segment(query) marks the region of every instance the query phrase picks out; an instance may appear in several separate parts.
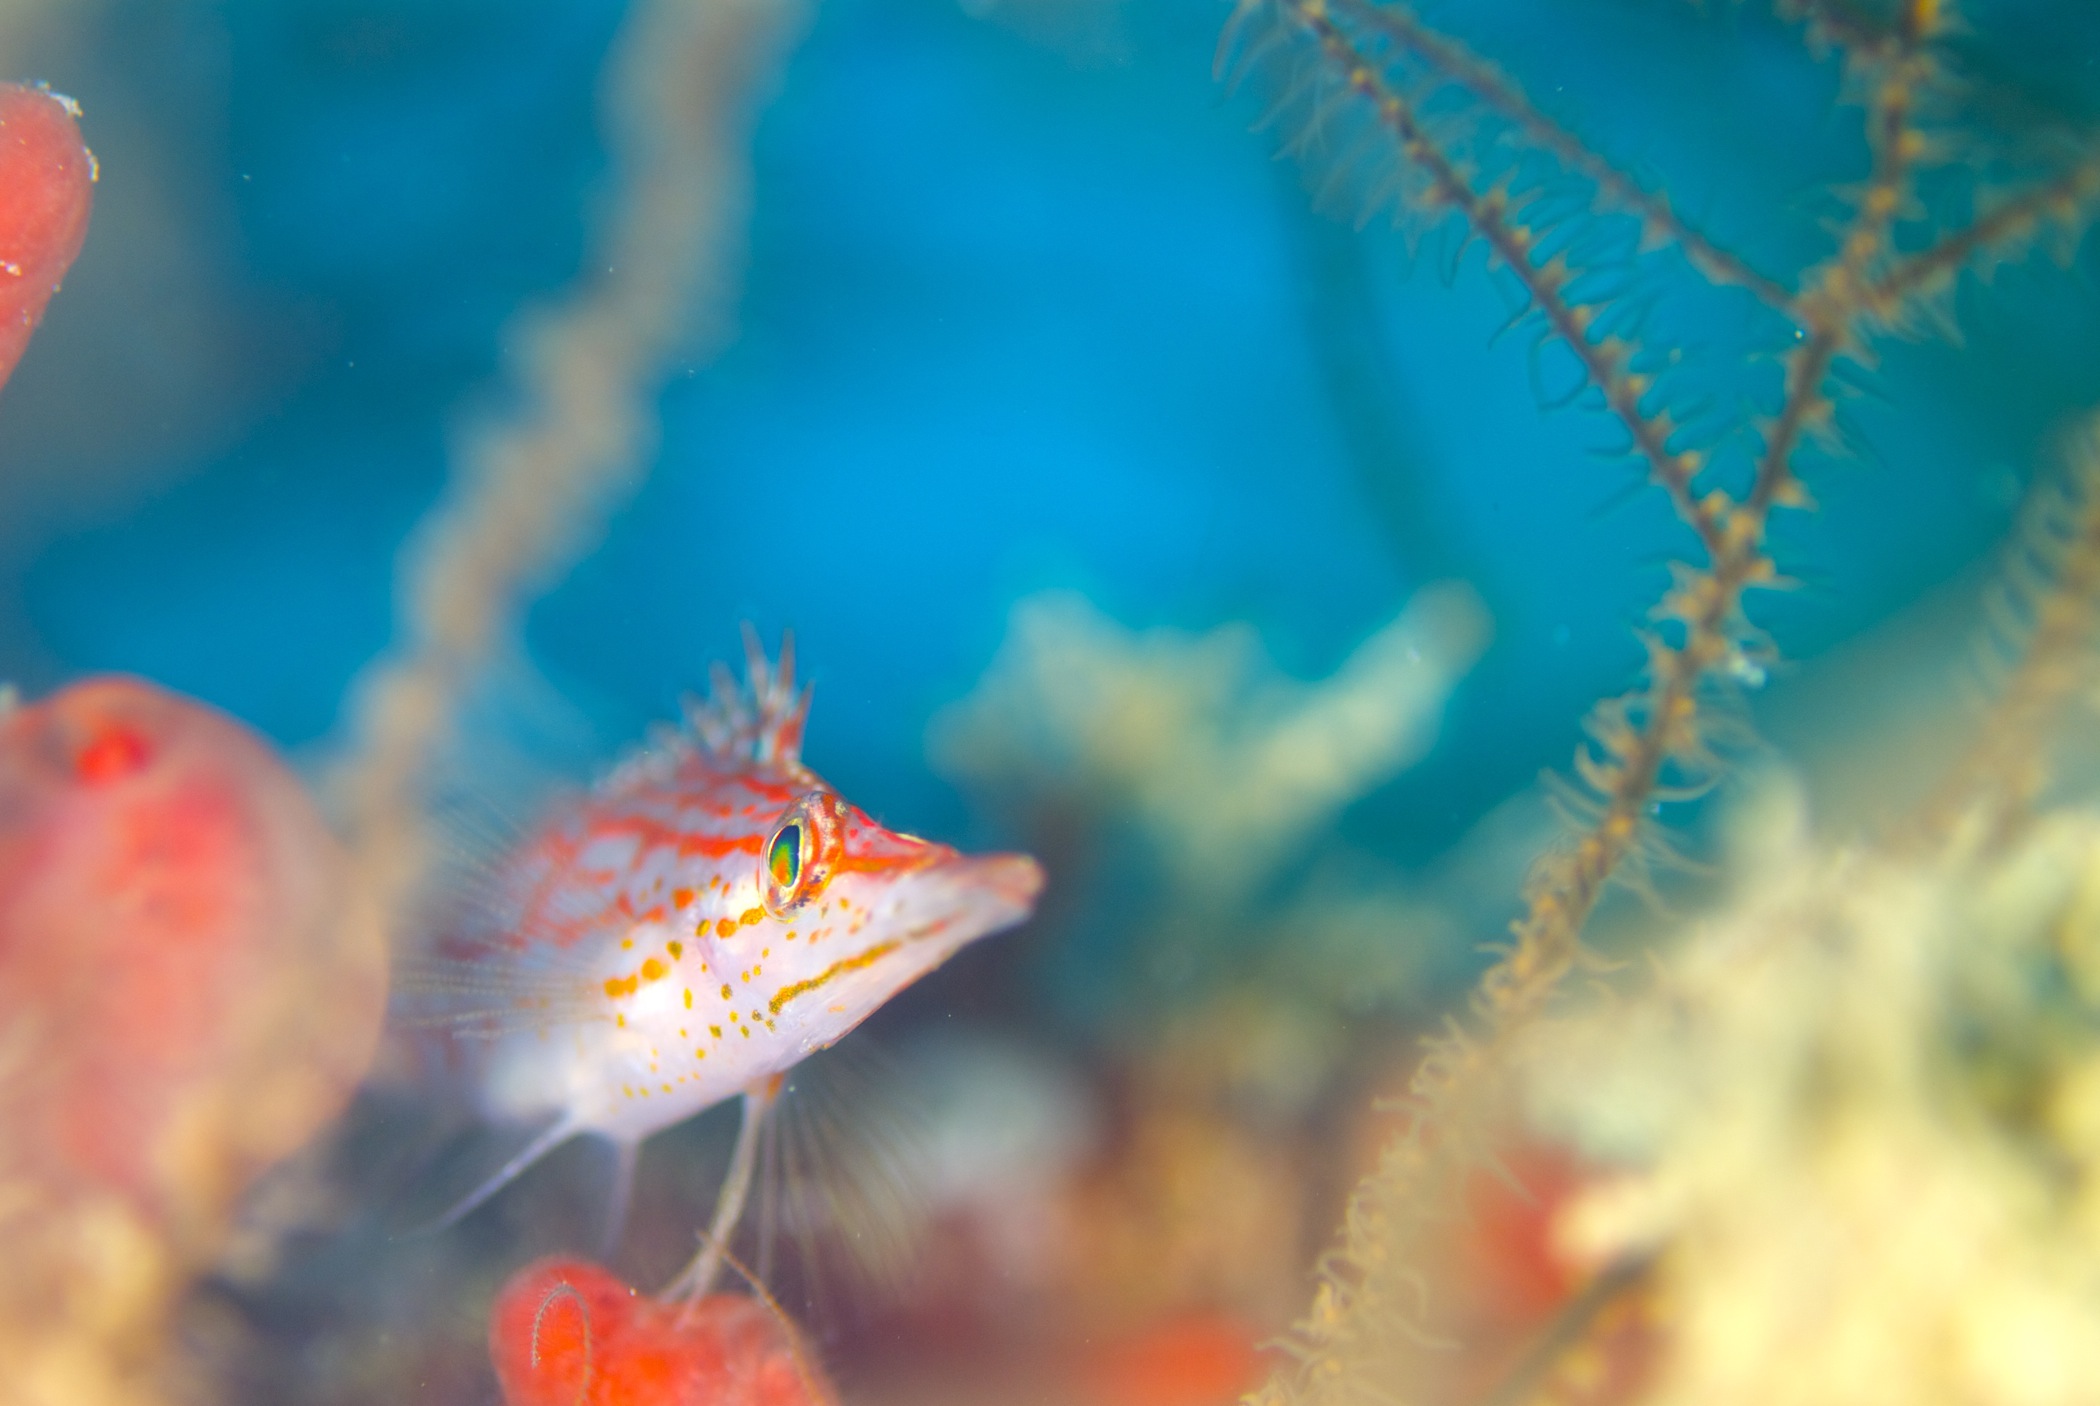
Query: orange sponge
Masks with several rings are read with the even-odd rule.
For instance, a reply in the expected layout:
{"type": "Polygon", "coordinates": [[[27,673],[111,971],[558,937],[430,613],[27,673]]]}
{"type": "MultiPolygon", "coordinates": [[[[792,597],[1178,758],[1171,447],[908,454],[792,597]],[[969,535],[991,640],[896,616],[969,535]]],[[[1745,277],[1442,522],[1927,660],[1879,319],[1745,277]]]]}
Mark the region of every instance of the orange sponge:
{"type": "Polygon", "coordinates": [[[34,87],[0,83],[0,386],[7,381],[84,240],[89,220],[96,166],[76,126],[77,107],[70,100],[34,87]]]}

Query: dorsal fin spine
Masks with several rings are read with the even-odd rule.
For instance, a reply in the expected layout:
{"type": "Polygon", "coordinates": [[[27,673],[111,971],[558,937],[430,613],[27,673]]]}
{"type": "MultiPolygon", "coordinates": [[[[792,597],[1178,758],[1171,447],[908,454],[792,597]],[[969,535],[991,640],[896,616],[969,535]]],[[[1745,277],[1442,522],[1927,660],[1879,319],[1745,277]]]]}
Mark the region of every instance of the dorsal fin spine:
{"type": "Polygon", "coordinates": [[[618,788],[644,776],[663,777],[683,759],[702,753],[727,766],[758,764],[802,772],[800,753],[811,695],[809,687],[795,688],[792,633],[784,631],[778,662],[769,661],[755,629],[745,624],[746,678],[740,682],[728,666],[717,660],[709,669],[709,692],[704,698],[687,695],[682,701],[682,727],[652,729],[648,742],[613,766],[599,782],[601,788],[618,788]]]}

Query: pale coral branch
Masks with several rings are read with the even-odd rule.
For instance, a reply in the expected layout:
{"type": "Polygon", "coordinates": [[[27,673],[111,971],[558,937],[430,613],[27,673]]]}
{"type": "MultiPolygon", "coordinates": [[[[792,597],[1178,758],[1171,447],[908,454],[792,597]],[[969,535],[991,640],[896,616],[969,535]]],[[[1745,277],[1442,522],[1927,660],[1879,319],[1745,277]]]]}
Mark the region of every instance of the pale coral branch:
{"type": "MultiPolygon", "coordinates": [[[[1986,844],[2002,840],[2032,808],[2048,776],[2048,754],[2068,708],[2093,685],[2096,669],[2095,645],[2100,640],[2100,416],[2089,422],[2068,484],[2042,488],[2020,548],[2039,568],[2040,581],[2021,603],[2026,624],[2024,643],[1966,750],[1920,811],[1919,838],[1943,840],[1967,823],[1986,844]]],[[[2007,587],[2020,594],[2018,572],[2007,587]]]]}
{"type": "Polygon", "coordinates": [[[418,878],[424,849],[420,781],[449,734],[461,699],[513,629],[522,601],[561,576],[602,530],[606,516],[644,475],[658,436],[656,401],[675,356],[704,360],[728,340],[749,202],[748,142],[753,108],[774,79],[795,0],[639,0],[608,65],[609,140],[617,176],[607,224],[578,286],[558,304],[521,313],[506,333],[515,346],[505,411],[470,429],[456,449],[453,481],[403,556],[398,592],[398,639],[357,690],[352,748],[331,777],[368,876],[381,900],[396,908],[418,878]]]}

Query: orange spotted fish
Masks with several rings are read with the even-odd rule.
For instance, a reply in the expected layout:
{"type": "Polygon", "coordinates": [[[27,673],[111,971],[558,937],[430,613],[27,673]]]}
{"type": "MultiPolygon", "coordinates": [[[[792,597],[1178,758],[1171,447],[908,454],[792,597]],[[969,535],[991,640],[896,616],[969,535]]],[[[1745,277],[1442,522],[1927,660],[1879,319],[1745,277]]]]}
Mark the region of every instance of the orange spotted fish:
{"type": "MultiPolygon", "coordinates": [[[[486,876],[467,915],[439,945],[446,968],[420,984],[447,1023],[488,1036],[473,1062],[481,1111],[494,1121],[542,1125],[528,1146],[439,1222],[453,1223],[562,1141],[582,1133],[610,1140],[620,1156],[610,1220],[617,1234],[636,1152],[643,1139],[735,1095],[745,1097],[743,1128],[708,1243],[718,1247],[735,1226],[755,1158],[754,1132],[787,1070],[843,1037],[892,996],[970,942],[1024,920],[1042,883],[1038,864],[1022,854],[973,855],[885,828],[844,799],[799,759],[809,695],[793,685],[791,643],[774,669],[748,635],[748,678],[742,687],[718,664],[710,697],[576,801],[557,808],[486,876]]],[[[683,1281],[686,1293],[705,1293],[716,1263],[708,1256],[683,1281]]]]}

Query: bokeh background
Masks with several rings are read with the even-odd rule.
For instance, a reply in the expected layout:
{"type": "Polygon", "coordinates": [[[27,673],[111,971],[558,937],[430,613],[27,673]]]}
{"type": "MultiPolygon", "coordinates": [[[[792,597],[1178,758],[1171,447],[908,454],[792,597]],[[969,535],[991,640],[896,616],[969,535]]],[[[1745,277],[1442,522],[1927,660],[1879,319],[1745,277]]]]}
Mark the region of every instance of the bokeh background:
{"type": "MultiPolygon", "coordinates": [[[[574,773],[607,758],[739,650],[738,625],[792,632],[816,693],[807,758],[887,824],[942,838],[1043,849],[1054,881],[1043,918],[1002,954],[966,954],[884,1032],[902,1045],[944,1020],[1023,1041],[1104,1127],[1180,993],[1217,987],[1220,964],[1258,960],[1306,885],[1441,916],[1391,933],[1371,1008],[1315,1007],[1334,1054],[1281,1125],[1301,1129],[1401,1071],[1406,1038],[1452,1000],[1512,911],[1524,858],[1551,830],[1534,778],[1568,763],[1588,704],[1631,684],[1642,659],[1637,630],[1682,542],[1665,503],[1623,459],[1618,428],[1567,395],[1572,368],[1504,325],[1510,290],[1454,239],[1359,225],[1362,160],[1297,116],[1262,127],[1274,83],[1222,84],[1212,74],[1227,7],[1197,0],[828,0],[814,6],[756,129],[750,242],[728,350],[675,368],[648,477],[584,559],[523,612],[516,673],[571,724],[557,746],[522,726],[513,746],[574,773]],[[1340,788],[1216,924],[1111,798],[1054,796],[1039,775],[941,749],[938,717],[979,688],[1028,600],[1075,592],[1111,630],[1248,631],[1284,678],[1321,680],[1434,582],[1476,593],[1484,653],[1426,708],[1435,733],[1340,788]]],[[[342,739],[353,682],[394,636],[397,553],[441,491],[464,417],[499,394],[511,319],[578,280],[609,186],[598,89],[624,6],[605,0],[8,0],[0,5],[0,71],[75,97],[102,172],[87,246],[0,406],[0,671],[35,695],[92,671],[132,671],[220,705],[316,767],[342,739]]],[[[2058,469],[2069,427],[2100,399],[2100,303],[2091,251],[2011,261],[1953,297],[1962,337],[1886,342],[1844,412],[1853,450],[1810,473],[1820,512],[1782,521],[1774,550],[1796,587],[1754,607],[1785,662],[1749,691],[1758,733],[1800,760],[1841,752],[1869,697],[1885,719],[1942,707],[1984,582],[2029,483],[2058,469]]],[[[1866,154],[1837,69],[1762,6],[1649,0],[1498,0],[1444,16],[1552,111],[1753,262],[1788,277],[1813,259],[1866,154]]],[[[2077,0],[1972,3],[1964,58],[1992,86],[1979,119],[2076,126],[2100,118],[2100,11],[2077,0]]],[[[1643,309],[1642,334],[1687,349],[1681,376],[1720,420],[1772,403],[1786,327],[1712,290],[1643,309]]],[[[1340,1135],[1315,1144],[1294,1252],[1321,1244],[1355,1158],[1340,1135]]],[[[1340,986],[1372,959],[1348,943],[1323,949],[1340,986]]],[[[1696,855],[1703,813],[1676,817],[1696,855]]]]}
{"type": "MultiPolygon", "coordinates": [[[[1423,855],[1567,753],[1586,702],[1623,684],[1639,659],[1627,625],[1651,602],[1672,537],[1663,508],[1592,453],[1615,442],[1588,413],[1543,413],[1520,341],[1489,342],[1508,314],[1474,257],[1453,281],[1376,228],[1357,238],[1348,199],[1318,216],[1273,133],[1249,134],[1263,104],[1211,81],[1224,6],[1127,0],[1015,0],[984,7],[847,1],[818,8],[759,127],[751,252],[734,348],[668,391],[659,462],[590,561],[531,611],[531,657],[620,736],[661,714],[736,642],[738,621],[795,629],[823,694],[810,746],[822,770],[904,823],[953,831],[965,815],[923,763],[926,719],[981,674],[1020,595],[1072,585],[1129,625],[1251,622],[1291,672],[1320,676],[1425,580],[1469,580],[1495,617],[1495,645],[1452,709],[1436,756],[1367,802],[1361,825],[1423,855]]],[[[34,690],[93,669],[135,669],[223,705],[295,749],[329,736],[351,678],[390,638],[393,553],[443,483],[447,429],[495,382],[505,319],[575,278],[604,174],[595,95],[619,4],[89,3],[10,7],[7,66],[77,97],[104,172],[90,243],[0,414],[7,671],[34,690]]],[[[1785,545],[1805,589],[1768,609],[1791,658],[1813,659],[1987,558],[2064,423],[2096,391],[2091,292],[2015,273],[1965,317],[1968,349],[1896,346],[1857,417],[1869,454],[1815,488],[1826,510],[1785,545]]],[[[1857,128],[1793,34],[1756,10],[1629,3],[1494,5],[1471,36],[1513,72],[1551,71],[1554,109],[1660,182],[1709,229],[1783,268],[1814,247],[1819,182],[1858,175],[1857,128]]],[[[2077,4],[1989,5],[1989,38],[2017,56],[2035,102],[2091,103],[2095,17],[2077,4]]]]}

